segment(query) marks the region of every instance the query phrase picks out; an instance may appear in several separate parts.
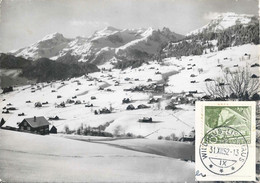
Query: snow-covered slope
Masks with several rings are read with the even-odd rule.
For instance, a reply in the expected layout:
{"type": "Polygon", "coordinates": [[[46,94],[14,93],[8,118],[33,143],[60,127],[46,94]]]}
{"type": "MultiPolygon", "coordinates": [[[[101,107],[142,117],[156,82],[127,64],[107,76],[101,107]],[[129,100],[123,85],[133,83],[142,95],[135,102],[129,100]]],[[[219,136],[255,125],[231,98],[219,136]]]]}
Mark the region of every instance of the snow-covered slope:
{"type": "Polygon", "coordinates": [[[26,117],[41,116],[50,117],[59,116],[62,120],[51,121],[57,128],[59,132],[64,131],[65,124],[72,130],[76,130],[82,123],[84,126],[97,127],[113,121],[104,131],[114,133],[115,129],[120,126],[123,134],[131,133],[135,135],[150,136],[146,137],[152,139],[157,139],[160,135],[165,137],[173,133],[180,138],[182,132],[188,134],[194,126],[195,115],[194,106],[190,105],[179,105],[180,110],[165,110],[165,106],[168,104],[169,100],[165,98],[160,103],[148,104],[149,99],[154,95],[164,98],[159,94],[154,94],[147,92],[133,92],[123,90],[138,86],[160,82],[167,75],[168,77],[168,85],[165,89],[168,95],[179,93],[189,93],[189,91],[197,91],[198,93],[193,95],[200,97],[206,95],[206,85],[205,78],[215,79],[223,76],[223,72],[227,66],[231,71],[248,66],[251,73],[259,76],[259,67],[252,67],[250,66],[258,62],[259,46],[249,44],[241,46],[233,47],[219,52],[206,54],[201,56],[189,56],[183,57],[179,60],[175,58],[162,59],[162,63],[152,61],[137,68],[132,69],[128,68],[123,71],[116,69],[109,70],[112,66],[107,64],[100,67],[106,67],[107,71],[92,73],[88,74],[89,79],[84,76],[64,81],[58,81],[50,83],[40,83],[35,86],[29,86],[15,87],[14,92],[0,95],[5,101],[0,100],[0,108],[4,108],[10,103],[18,109],[2,115],[6,122],[3,126],[8,126],[17,127],[17,122],[21,122],[26,117]],[[132,98],[132,103],[136,108],[140,103],[151,107],[147,109],[126,110],[127,104],[122,104],[123,98],[132,98]],[[78,96],[75,100],[79,100],[83,103],[88,104],[93,104],[93,107],[87,107],[83,104],[66,104],[65,108],[54,107],[63,101],[65,102],[75,96],[78,96]],[[98,110],[106,107],[113,107],[113,112],[109,114],[94,115],[94,110],[98,110]],[[152,117],[155,123],[139,123],[137,120],[144,117],[152,117]],[[34,102],[49,102],[41,108],[34,108],[34,102]],[[95,96],[97,100],[91,100],[91,96],[95,96]],[[17,116],[21,113],[25,113],[26,116],[17,116]],[[99,90],[101,86],[105,90],[99,90]],[[59,94],[62,98],[56,98],[59,94]],[[29,99],[32,103],[26,103],[29,99]]]}
{"type": "Polygon", "coordinates": [[[153,28],[149,28],[143,32],[140,39],[137,39],[126,44],[116,49],[116,53],[120,56],[130,57],[133,56],[132,60],[137,58],[135,57],[141,57],[146,54],[151,55],[158,52],[162,44],[165,43],[169,42],[169,40],[175,41],[177,36],[178,37],[182,37],[171,32],[170,31],[169,29],[165,28],[161,31],[154,30],[153,28]]]}
{"type": "Polygon", "coordinates": [[[204,26],[189,33],[186,35],[192,35],[204,32],[204,31],[211,32],[218,32],[224,30],[237,24],[240,24],[245,25],[249,24],[254,16],[252,15],[243,14],[227,13],[221,13],[223,14],[219,14],[219,16],[215,19],[211,20],[209,23],[204,26]]]}
{"type": "Polygon", "coordinates": [[[14,56],[20,56],[34,60],[42,57],[46,57],[55,60],[65,62],[71,62],[75,61],[95,63],[96,64],[101,64],[109,60],[114,56],[127,57],[127,59],[132,58],[138,58],[141,52],[145,58],[149,58],[149,56],[152,56],[157,53],[158,50],[162,44],[171,41],[175,41],[183,37],[178,34],[171,32],[169,29],[165,28],[161,30],[155,30],[151,28],[145,29],[126,29],[122,30],[111,27],[108,27],[104,29],[96,32],[91,36],[87,38],[83,37],[79,37],[72,39],[64,38],[62,34],[57,33],[48,35],[41,40],[36,43],[32,45],[13,52],[14,56]]]}
{"type": "MultiPolygon", "coordinates": [[[[0,181],[3,182],[195,182],[194,177],[194,163],[182,161],[177,159],[160,156],[146,153],[132,151],[120,148],[113,147],[103,144],[92,143],[67,139],[54,136],[43,136],[5,130],[0,130],[0,148],[1,152],[0,161],[0,181]]],[[[143,139],[144,148],[146,143],[151,144],[151,140],[147,142],[143,139]]],[[[164,148],[167,150],[166,143],[164,148]]]]}
{"type": "Polygon", "coordinates": [[[71,40],[72,39],[63,38],[65,37],[61,34],[59,33],[55,33],[46,36],[41,40],[25,48],[23,48],[13,52],[14,55],[23,57],[27,59],[33,59],[33,60],[44,57],[50,58],[59,54],[60,50],[61,50],[68,46],[68,44],[71,40]]]}
{"type": "Polygon", "coordinates": [[[259,76],[259,67],[252,67],[250,66],[256,63],[259,63],[259,46],[257,45],[248,44],[246,45],[240,46],[228,48],[228,49],[199,56],[192,56],[182,57],[181,62],[174,57],[165,59],[165,62],[174,63],[178,62],[178,65],[185,69],[177,75],[170,76],[169,81],[169,85],[166,90],[169,92],[194,91],[196,90],[199,92],[207,92],[205,79],[209,78],[211,79],[215,79],[219,77],[224,77],[224,71],[226,67],[231,71],[235,71],[239,68],[244,68],[248,67],[250,72],[255,75],[259,76]]]}

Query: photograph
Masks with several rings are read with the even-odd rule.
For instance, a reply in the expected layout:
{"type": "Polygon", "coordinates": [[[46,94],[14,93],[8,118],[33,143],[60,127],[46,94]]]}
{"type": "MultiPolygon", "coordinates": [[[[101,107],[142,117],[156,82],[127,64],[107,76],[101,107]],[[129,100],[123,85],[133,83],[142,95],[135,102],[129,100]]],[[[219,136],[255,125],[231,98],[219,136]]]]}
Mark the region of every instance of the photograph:
{"type": "MultiPolygon", "coordinates": [[[[0,183],[27,182],[62,183],[66,182],[121,183],[197,182],[203,180],[221,183],[236,177],[233,181],[245,181],[244,169],[250,169],[250,181],[260,182],[260,57],[259,34],[259,0],[0,0],[0,179],[0,183]],[[231,170],[227,173],[212,171],[211,166],[201,164],[202,169],[196,170],[197,155],[203,135],[213,137],[223,129],[230,136],[217,136],[219,146],[223,143],[249,144],[247,155],[256,158],[243,159],[238,167],[246,166],[236,171],[231,170]],[[249,106],[237,105],[251,101],[249,106]],[[213,102],[218,105],[203,105],[213,102]],[[222,179],[224,175],[232,178],[222,179]],[[209,169],[208,173],[200,172],[209,169]],[[202,103],[202,108],[196,103],[202,103]]],[[[217,163],[223,163],[227,157],[222,156],[217,163]]],[[[208,154],[212,152],[208,146],[203,144],[208,154]]],[[[232,162],[242,160],[236,157],[232,162]]],[[[214,160],[208,158],[207,163],[214,160]]],[[[219,156],[212,155],[212,159],[219,156]]]]}

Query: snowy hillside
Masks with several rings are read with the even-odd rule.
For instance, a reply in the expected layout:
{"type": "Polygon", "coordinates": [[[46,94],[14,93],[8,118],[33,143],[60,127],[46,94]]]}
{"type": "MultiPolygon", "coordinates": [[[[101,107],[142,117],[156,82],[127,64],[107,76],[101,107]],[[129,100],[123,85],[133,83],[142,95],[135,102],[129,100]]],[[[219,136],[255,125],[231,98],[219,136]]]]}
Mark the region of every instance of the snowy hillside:
{"type": "Polygon", "coordinates": [[[98,64],[102,64],[115,56],[130,58],[138,58],[142,54],[145,56],[141,59],[146,59],[151,57],[156,54],[161,45],[170,41],[174,41],[178,40],[183,37],[178,34],[171,32],[169,29],[165,28],[162,30],[155,30],[151,28],[145,29],[126,29],[122,30],[111,27],[108,27],[104,29],[96,32],[91,36],[87,38],[82,37],[78,37],[73,39],[64,38],[62,34],[57,33],[48,35],[41,40],[36,43],[32,45],[13,52],[14,56],[21,56],[30,59],[35,60],[39,58],[44,57],[59,61],[66,62],[85,62],[87,61],[91,63],[98,64]]]}
{"type": "MultiPolygon", "coordinates": [[[[116,51],[117,55],[127,57],[132,57],[131,52],[138,50],[142,53],[150,55],[154,55],[153,54],[158,52],[160,48],[161,45],[170,41],[176,41],[176,35],[169,31],[169,29],[164,28],[162,31],[162,32],[154,30],[153,28],[148,28],[148,29],[144,31],[141,35],[141,38],[128,43],[116,49],[116,51]]],[[[133,55],[136,56],[131,59],[137,59],[137,56],[140,56],[140,52],[138,55],[133,55]]]]}
{"type": "MultiPolygon", "coordinates": [[[[253,18],[248,15],[238,15],[229,13],[220,15],[217,19],[213,20],[206,26],[198,30],[197,33],[204,30],[215,31],[227,29],[221,33],[216,33],[186,37],[181,41],[176,41],[183,36],[174,33],[165,27],[161,30],[147,29],[126,29],[122,30],[111,27],[96,32],[88,38],[78,37],[74,39],[66,39],[60,34],[48,35],[42,40],[26,48],[19,50],[13,54],[25,57],[36,58],[41,57],[40,54],[60,62],[89,62],[99,65],[100,72],[76,75],[78,78],[66,77],[61,81],[44,82],[15,88],[14,92],[2,95],[4,100],[0,102],[0,108],[7,108],[8,104],[18,109],[2,114],[6,122],[4,126],[17,127],[17,123],[25,117],[17,114],[24,113],[26,117],[40,116],[51,117],[59,116],[60,120],[50,121],[60,132],[64,132],[65,127],[75,132],[80,128],[101,128],[106,132],[112,134],[118,133],[144,137],[152,139],[156,139],[161,136],[165,137],[173,134],[177,136],[188,135],[194,127],[194,101],[200,100],[208,94],[206,83],[226,86],[231,83],[218,81],[217,77],[222,77],[225,70],[233,72],[239,69],[249,68],[251,80],[258,80],[260,75],[259,70],[259,40],[255,38],[259,31],[257,23],[246,26],[235,26],[234,30],[227,28],[238,23],[247,25],[253,18]],[[152,118],[153,123],[142,123],[143,118],[152,118]],[[35,102],[45,103],[41,108],[33,106],[35,102]],[[129,103],[122,103],[125,98],[129,98],[129,103]],[[158,92],[157,88],[164,86],[162,90],[158,92]],[[161,46],[168,43],[164,50],[161,46]],[[182,97],[186,102],[178,101],[182,97]],[[100,113],[103,109],[109,113],[100,113]],[[173,104],[176,109],[169,108],[173,104]],[[155,55],[161,58],[154,59],[155,55]],[[237,35],[228,39],[233,34],[237,35]],[[156,102],[150,102],[153,98],[156,102]]],[[[52,72],[57,73],[57,69],[52,72]]],[[[27,73],[31,73],[30,69],[27,73]]]]}
{"type": "Polygon", "coordinates": [[[221,51],[200,56],[193,56],[181,57],[181,59],[171,58],[164,59],[162,63],[151,61],[147,64],[143,64],[141,67],[133,69],[129,68],[122,71],[118,69],[112,69],[112,65],[108,63],[101,66],[107,69],[101,72],[92,73],[85,76],[64,81],[58,81],[50,83],[40,83],[34,86],[29,85],[21,87],[16,87],[15,91],[1,96],[5,101],[0,101],[0,108],[6,107],[9,103],[17,109],[7,114],[2,114],[6,122],[4,126],[10,126],[17,127],[17,122],[21,122],[24,117],[42,116],[49,117],[59,116],[60,120],[49,122],[56,126],[59,132],[63,132],[66,125],[72,130],[77,130],[82,125],[85,127],[96,127],[110,123],[104,131],[112,133],[120,126],[120,133],[131,133],[135,135],[141,135],[151,139],[157,139],[160,135],[165,137],[174,133],[180,137],[184,132],[187,136],[194,126],[194,106],[189,104],[184,104],[178,105],[178,110],[164,110],[170,100],[166,96],[176,96],[181,93],[187,94],[190,91],[197,91],[196,97],[201,97],[206,95],[206,78],[215,79],[222,76],[224,68],[229,67],[231,71],[248,66],[253,75],[259,76],[259,67],[250,67],[259,61],[259,47],[255,45],[249,44],[231,48],[221,51]],[[128,89],[149,84],[167,82],[164,94],[149,93],[149,91],[141,92],[132,92],[128,89]],[[101,114],[95,115],[93,111],[105,108],[112,108],[112,112],[108,114],[101,114]],[[144,109],[126,110],[128,104],[132,104],[135,108],[139,105],[143,104],[149,107],[144,109]],[[141,123],[137,120],[144,117],[152,117],[155,123],[141,123]],[[151,97],[161,98],[160,103],[148,103],[151,97]],[[48,103],[39,108],[33,106],[35,102],[39,102],[43,103],[47,101],[48,103]],[[67,103],[68,99],[79,100],[82,104],[67,103]],[[130,98],[132,103],[126,104],[122,103],[123,98],[130,98]],[[64,108],[57,106],[63,102],[67,104],[64,108]],[[21,113],[25,113],[25,116],[17,116],[21,113]],[[93,103],[93,107],[84,107],[91,105],[93,103]],[[30,100],[32,103],[25,103],[30,100]],[[97,98],[92,100],[92,96],[97,98]]]}
{"type": "Polygon", "coordinates": [[[243,14],[227,13],[221,13],[217,18],[212,20],[206,25],[187,34],[187,36],[191,35],[195,35],[204,31],[209,32],[216,32],[214,33],[221,31],[238,24],[245,25],[249,24],[254,16],[252,15],[243,14]]]}
{"type": "Polygon", "coordinates": [[[164,61],[171,63],[176,63],[185,69],[178,74],[169,77],[169,87],[167,87],[168,92],[177,92],[193,90],[197,90],[199,92],[206,92],[206,84],[205,80],[208,78],[213,79],[213,80],[219,77],[223,77],[224,71],[227,67],[230,71],[234,71],[240,68],[244,68],[249,67],[251,73],[259,76],[259,67],[252,67],[250,66],[256,63],[259,63],[259,46],[247,44],[247,45],[240,46],[229,48],[228,49],[199,56],[192,56],[182,57],[181,61],[174,58],[168,58],[164,61]],[[199,73],[201,68],[204,72],[199,73]]]}

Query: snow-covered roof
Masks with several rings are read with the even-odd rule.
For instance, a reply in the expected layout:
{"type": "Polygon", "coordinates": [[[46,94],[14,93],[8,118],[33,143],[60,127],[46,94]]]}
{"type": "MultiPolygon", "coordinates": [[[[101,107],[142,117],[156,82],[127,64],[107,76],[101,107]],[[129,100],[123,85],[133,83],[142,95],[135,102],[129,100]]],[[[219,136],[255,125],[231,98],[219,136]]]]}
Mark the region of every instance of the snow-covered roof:
{"type": "MultiPolygon", "coordinates": [[[[46,117],[40,116],[39,117],[27,118],[23,119],[28,123],[29,123],[31,127],[35,128],[44,126],[49,125],[49,122],[44,118],[46,117]]],[[[20,122],[19,126],[21,124],[20,122]]]]}

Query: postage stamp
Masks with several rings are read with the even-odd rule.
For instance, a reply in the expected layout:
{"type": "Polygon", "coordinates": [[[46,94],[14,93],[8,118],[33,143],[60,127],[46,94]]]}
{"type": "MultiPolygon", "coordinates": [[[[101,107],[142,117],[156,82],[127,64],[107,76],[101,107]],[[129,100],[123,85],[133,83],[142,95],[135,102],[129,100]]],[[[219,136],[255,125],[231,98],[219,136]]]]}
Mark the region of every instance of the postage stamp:
{"type": "Polygon", "coordinates": [[[226,102],[220,101],[218,102],[196,102],[196,141],[195,177],[197,181],[255,181],[255,125],[255,102],[226,102]]]}

